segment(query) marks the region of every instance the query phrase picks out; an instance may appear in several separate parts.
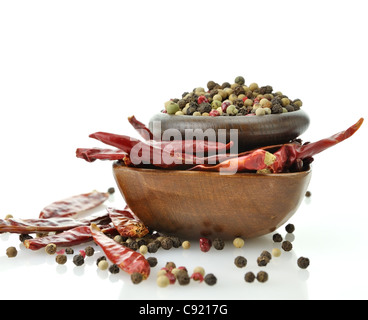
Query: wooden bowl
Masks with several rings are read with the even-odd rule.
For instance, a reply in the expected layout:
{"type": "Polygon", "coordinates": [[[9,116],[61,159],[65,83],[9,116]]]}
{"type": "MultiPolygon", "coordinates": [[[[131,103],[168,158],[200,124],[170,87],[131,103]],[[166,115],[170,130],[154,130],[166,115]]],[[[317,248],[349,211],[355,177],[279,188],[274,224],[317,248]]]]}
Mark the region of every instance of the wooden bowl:
{"type": "MultiPolygon", "coordinates": [[[[220,129],[226,129],[226,133],[227,143],[230,142],[230,129],[238,129],[238,148],[239,152],[253,149],[259,147],[286,143],[296,138],[307,130],[310,122],[309,117],[302,109],[297,111],[280,114],[274,114],[263,116],[222,116],[216,117],[194,116],[182,116],[170,115],[162,113],[154,115],[150,120],[149,125],[150,131],[154,130],[153,122],[159,121],[161,126],[161,133],[169,129],[176,129],[180,131],[181,135],[181,139],[185,139],[185,129],[191,129],[193,130],[200,129],[204,131],[210,128],[215,130],[216,133],[220,129]]],[[[155,138],[166,140],[162,135],[155,138]]],[[[218,141],[218,137],[216,134],[216,140],[218,141]]]]}
{"type": "Polygon", "coordinates": [[[113,166],[113,172],[117,185],[127,204],[146,225],[153,230],[181,237],[183,239],[197,239],[201,237],[220,237],[224,239],[232,239],[237,236],[252,238],[272,232],[282,225],[295,213],[304,197],[311,177],[311,170],[295,173],[271,174],[239,173],[232,175],[221,175],[215,172],[185,171],[132,168],[116,163],[113,166]]]}

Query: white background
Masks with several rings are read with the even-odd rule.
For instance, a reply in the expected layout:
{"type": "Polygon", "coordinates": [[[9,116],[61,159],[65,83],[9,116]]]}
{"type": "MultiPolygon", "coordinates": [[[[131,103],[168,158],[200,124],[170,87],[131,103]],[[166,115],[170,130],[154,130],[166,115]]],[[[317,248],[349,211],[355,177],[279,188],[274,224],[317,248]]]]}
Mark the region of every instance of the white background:
{"type": "MultiPolygon", "coordinates": [[[[294,98],[302,99],[304,109],[311,117],[311,124],[303,139],[313,141],[327,137],[348,127],[362,117],[367,118],[367,76],[368,72],[366,34],[368,29],[366,1],[190,1],[0,1],[0,215],[2,219],[8,214],[21,218],[36,218],[43,207],[53,201],[94,189],[103,190],[115,185],[111,172],[111,162],[88,163],[74,157],[76,147],[102,146],[87,136],[98,130],[137,136],[126,120],[131,114],[147,124],[152,115],[162,109],[164,102],[198,86],[205,87],[208,80],[232,82],[238,74],[244,76],[247,84],[254,82],[270,86],[294,98]]],[[[272,247],[271,235],[247,241],[244,248],[235,251],[229,243],[225,252],[201,253],[194,242],[191,251],[175,250],[157,253],[159,264],[148,281],[134,287],[126,273],[112,276],[97,271],[93,259],[78,270],[70,261],[62,268],[43,252],[27,252],[19,243],[16,235],[0,234],[0,298],[5,299],[72,299],[76,298],[97,299],[257,299],[367,299],[366,251],[368,218],[366,199],[367,167],[366,163],[367,127],[365,122],[358,133],[347,141],[315,157],[311,186],[312,198],[304,202],[292,220],[296,227],[293,252],[273,260],[266,270],[271,276],[267,284],[246,284],[243,279],[245,271],[259,271],[254,261],[262,249],[272,247]],[[155,273],[168,260],[193,268],[198,264],[218,276],[218,283],[215,287],[194,283],[185,288],[177,286],[161,289],[155,285],[155,273]],[[240,254],[248,258],[249,264],[245,270],[235,270],[232,259],[240,254]],[[301,254],[311,259],[311,267],[306,271],[299,270],[294,263],[301,254]],[[15,259],[8,259],[4,251],[11,245],[17,246],[20,252],[15,259]]],[[[117,192],[111,202],[117,206],[125,204],[117,192]]],[[[283,226],[279,231],[285,236],[283,226]]]]}

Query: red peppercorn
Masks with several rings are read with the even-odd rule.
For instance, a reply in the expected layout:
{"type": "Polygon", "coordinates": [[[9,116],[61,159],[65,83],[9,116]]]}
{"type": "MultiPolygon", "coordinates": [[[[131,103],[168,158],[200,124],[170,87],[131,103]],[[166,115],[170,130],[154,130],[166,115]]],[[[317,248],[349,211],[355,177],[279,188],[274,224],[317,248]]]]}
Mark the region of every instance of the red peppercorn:
{"type": "Polygon", "coordinates": [[[246,96],[242,98],[243,102],[244,102],[249,98],[246,96]]]}
{"type": "Polygon", "coordinates": [[[197,100],[198,104],[200,104],[204,102],[207,103],[209,102],[207,98],[206,97],[202,95],[203,96],[199,96],[197,100]]]}
{"type": "Polygon", "coordinates": [[[214,117],[219,116],[220,116],[219,110],[218,112],[216,109],[212,109],[209,114],[209,115],[214,117]]]}
{"type": "Polygon", "coordinates": [[[171,284],[175,284],[176,280],[176,278],[174,274],[170,271],[165,274],[168,278],[170,283],[171,284]]]}
{"type": "Polygon", "coordinates": [[[212,244],[210,239],[202,237],[202,238],[199,239],[200,249],[203,252],[208,252],[210,249],[212,244]]]}
{"type": "Polygon", "coordinates": [[[203,282],[204,278],[203,275],[199,272],[194,272],[191,277],[191,279],[195,280],[193,281],[198,281],[203,282]]]}

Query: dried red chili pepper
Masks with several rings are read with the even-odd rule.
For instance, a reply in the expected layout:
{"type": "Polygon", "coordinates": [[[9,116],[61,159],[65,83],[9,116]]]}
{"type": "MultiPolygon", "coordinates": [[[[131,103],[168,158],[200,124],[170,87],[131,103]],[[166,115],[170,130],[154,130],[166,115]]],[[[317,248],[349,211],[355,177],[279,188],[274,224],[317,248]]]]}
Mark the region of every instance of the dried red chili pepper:
{"type": "Polygon", "coordinates": [[[80,226],[63,232],[59,234],[38,238],[32,239],[28,239],[23,242],[26,248],[33,250],[37,250],[42,248],[46,246],[51,243],[53,243],[57,246],[71,246],[76,245],[90,241],[92,238],[92,234],[90,230],[90,226],[80,226]]]}
{"type": "Polygon", "coordinates": [[[194,167],[188,170],[213,171],[228,173],[226,172],[231,173],[249,171],[261,170],[266,168],[272,164],[275,160],[275,156],[268,152],[262,149],[258,149],[240,157],[233,158],[223,161],[216,165],[199,165],[194,167]]]}
{"type": "Polygon", "coordinates": [[[141,122],[136,119],[135,116],[130,116],[132,117],[128,117],[128,121],[145,140],[153,140],[154,138],[153,133],[141,122]]]}
{"type": "Polygon", "coordinates": [[[283,172],[290,167],[299,159],[303,160],[304,159],[310,158],[319,153],[349,138],[359,129],[365,119],[361,118],[358,122],[353,125],[346,130],[338,133],[328,138],[322,139],[316,142],[306,144],[302,145],[298,143],[291,143],[283,145],[279,150],[274,153],[276,160],[268,168],[273,172],[283,172]]]}
{"type": "Polygon", "coordinates": [[[87,219],[75,219],[67,217],[65,218],[55,218],[27,219],[20,219],[12,218],[4,220],[0,219],[0,233],[7,232],[24,234],[40,232],[56,232],[68,230],[76,227],[85,226],[89,226],[92,222],[98,224],[106,224],[112,221],[106,213],[101,216],[93,216],[87,219]]]}
{"type": "Polygon", "coordinates": [[[100,230],[96,224],[91,224],[91,230],[94,241],[101,247],[109,260],[113,263],[117,265],[124,271],[130,274],[136,272],[141,273],[144,279],[148,277],[150,273],[150,266],[148,262],[143,255],[138,252],[132,250],[119,244],[112,239],[108,237],[100,230]]]}
{"type": "Polygon", "coordinates": [[[113,224],[119,233],[121,235],[125,237],[142,237],[146,235],[149,231],[145,225],[140,220],[133,217],[131,213],[127,210],[120,210],[113,208],[107,208],[110,217],[113,224]]]}
{"type": "Polygon", "coordinates": [[[95,191],[89,193],[77,195],[63,200],[54,202],[44,208],[40,213],[39,218],[46,218],[65,217],[69,217],[93,208],[97,207],[109,198],[109,194],[95,191]]]}
{"type": "Polygon", "coordinates": [[[122,160],[127,155],[124,151],[116,149],[114,150],[109,149],[93,148],[78,148],[76,151],[76,157],[84,159],[89,162],[92,162],[98,159],[101,160],[122,160]]]}

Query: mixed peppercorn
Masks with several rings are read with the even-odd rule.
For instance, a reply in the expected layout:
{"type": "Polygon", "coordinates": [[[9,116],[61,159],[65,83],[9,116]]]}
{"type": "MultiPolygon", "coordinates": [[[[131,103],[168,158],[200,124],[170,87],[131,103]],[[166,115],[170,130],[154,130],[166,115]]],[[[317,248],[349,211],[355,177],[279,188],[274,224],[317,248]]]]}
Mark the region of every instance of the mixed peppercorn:
{"type": "Polygon", "coordinates": [[[196,87],[190,92],[184,92],[181,98],[176,98],[165,102],[165,107],[161,112],[174,115],[209,116],[239,116],[254,115],[261,116],[271,114],[277,114],[296,111],[303,105],[301,99],[291,99],[279,91],[274,91],[272,86],[268,85],[264,86],[259,86],[256,82],[245,86],[245,80],[241,75],[235,78],[234,83],[225,82],[220,84],[210,80],[207,84],[207,90],[202,87],[196,87]]]}

